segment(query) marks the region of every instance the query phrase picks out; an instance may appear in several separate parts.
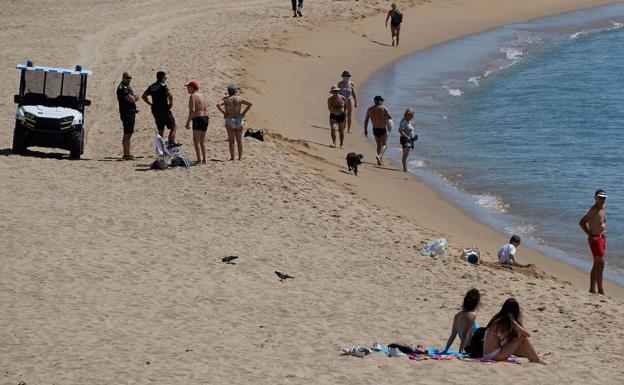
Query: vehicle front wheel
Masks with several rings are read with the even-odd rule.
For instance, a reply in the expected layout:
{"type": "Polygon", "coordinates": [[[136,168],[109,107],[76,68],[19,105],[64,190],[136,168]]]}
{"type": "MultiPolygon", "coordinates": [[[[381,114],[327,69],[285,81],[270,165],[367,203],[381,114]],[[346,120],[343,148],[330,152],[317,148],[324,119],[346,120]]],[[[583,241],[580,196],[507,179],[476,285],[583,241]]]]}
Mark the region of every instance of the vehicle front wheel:
{"type": "Polygon", "coordinates": [[[79,159],[83,151],[83,129],[81,128],[76,130],[75,130],[70,133],[70,159],[79,159]]]}
{"type": "Polygon", "coordinates": [[[14,132],[12,150],[15,154],[23,155],[26,149],[26,139],[27,131],[22,125],[19,121],[16,121],[14,132]]]}

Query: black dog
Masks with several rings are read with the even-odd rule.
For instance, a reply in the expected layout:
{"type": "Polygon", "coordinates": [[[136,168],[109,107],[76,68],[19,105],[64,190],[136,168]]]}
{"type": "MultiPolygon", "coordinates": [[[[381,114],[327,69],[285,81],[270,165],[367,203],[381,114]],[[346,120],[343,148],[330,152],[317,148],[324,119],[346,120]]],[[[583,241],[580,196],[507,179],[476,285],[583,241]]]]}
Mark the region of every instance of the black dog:
{"type": "Polygon", "coordinates": [[[349,171],[353,170],[355,175],[357,176],[358,172],[358,165],[362,163],[363,155],[351,152],[347,154],[346,158],[347,164],[349,171]]]}

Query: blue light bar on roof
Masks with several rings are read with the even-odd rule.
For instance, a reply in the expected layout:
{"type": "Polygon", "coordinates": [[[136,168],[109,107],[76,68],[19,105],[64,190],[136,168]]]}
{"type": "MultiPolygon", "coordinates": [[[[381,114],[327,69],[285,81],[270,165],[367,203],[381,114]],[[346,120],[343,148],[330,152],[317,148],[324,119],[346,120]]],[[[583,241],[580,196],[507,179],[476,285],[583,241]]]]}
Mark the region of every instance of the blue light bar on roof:
{"type": "Polygon", "coordinates": [[[69,69],[59,68],[40,66],[28,66],[28,64],[19,64],[15,67],[20,70],[37,71],[53,73],[59,73],[71,75],[90,76],[92,75],[92,72],[88,70],[80,69],[80,71],[77,71],[69,69]]]}

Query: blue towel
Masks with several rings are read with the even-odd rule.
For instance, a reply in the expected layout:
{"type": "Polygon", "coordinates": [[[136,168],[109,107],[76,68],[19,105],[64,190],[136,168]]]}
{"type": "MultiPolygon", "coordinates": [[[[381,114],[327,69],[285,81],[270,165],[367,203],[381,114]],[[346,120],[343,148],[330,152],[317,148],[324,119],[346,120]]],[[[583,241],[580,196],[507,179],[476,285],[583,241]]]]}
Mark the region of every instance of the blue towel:
{"type": "Polygon", "coordinates": [[[430,356],[435,356],[448,355],[453,356],[459,358],[469,358],[469,355],[465,353],[460,353],[457,351],[449,350],[445,353],[442,353],[440,350],[436,349],[427,349],[427,354],[430,356]]]}

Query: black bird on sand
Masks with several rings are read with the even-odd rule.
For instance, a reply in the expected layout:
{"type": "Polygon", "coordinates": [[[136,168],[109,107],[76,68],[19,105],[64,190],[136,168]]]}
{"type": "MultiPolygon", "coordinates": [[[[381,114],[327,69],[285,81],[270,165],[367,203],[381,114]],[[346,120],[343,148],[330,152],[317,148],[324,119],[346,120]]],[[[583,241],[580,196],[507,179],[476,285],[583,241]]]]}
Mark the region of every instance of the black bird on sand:
{"type": "Polygon", "coordinates": [[[222,258],[222,262],[229,264],[234,264],[236,263],[231,262],[238,258],[238,256],[226,256],[222,258]]]}
{"type": "Polygon", "coordinates": [[[275,271],[275,273],[280,279],[280,281],[286,281],[284,280],[291,278],[289,279],[293,279],[295,278],[291,276],[286,273],[281,272],[277,271],[275,271]]]}

